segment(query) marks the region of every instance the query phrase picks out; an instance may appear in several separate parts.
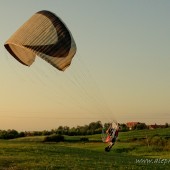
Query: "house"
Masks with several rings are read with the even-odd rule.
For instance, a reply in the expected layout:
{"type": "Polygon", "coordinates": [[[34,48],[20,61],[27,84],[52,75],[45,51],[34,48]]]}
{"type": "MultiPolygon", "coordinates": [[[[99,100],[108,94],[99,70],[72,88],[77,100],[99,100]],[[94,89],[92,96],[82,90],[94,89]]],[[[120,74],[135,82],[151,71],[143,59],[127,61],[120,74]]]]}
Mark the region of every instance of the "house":
{"type": "Polygon", "coordinates": [[[149,125],[148,128],[151,129],[155,129],[159,127],[155,124],[153,125],[149,125]]]}
{"type": "Polygon", "coordinates": [[[136,127],[136,125],[141,123],[137,122],[127,122],[126,124],[130,131],[131,130],[132,130],[135,125],[136,127]]]}
{"type": "Polygon", "coordinates": [[[150,129],[163,128],[166,126],[164,125],[159,125],[155,124],[153,125],[149,125],[148,128],[150,129]]]}

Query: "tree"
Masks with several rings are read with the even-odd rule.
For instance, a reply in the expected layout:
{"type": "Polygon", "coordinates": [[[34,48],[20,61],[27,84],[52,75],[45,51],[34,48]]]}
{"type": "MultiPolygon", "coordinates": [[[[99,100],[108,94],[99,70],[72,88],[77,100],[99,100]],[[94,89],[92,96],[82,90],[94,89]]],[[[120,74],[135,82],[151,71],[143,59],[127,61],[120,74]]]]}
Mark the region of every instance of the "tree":
{"type": "Polygon", "coordinates": [[[49,135],[53,133],[53,130],[52,132],[45,130],[43,132],[42,130],[42,135],[45,136],[49,135]]]}
{"type": "Polygon", "coordinates": [[[64,126],[63,129],[63,133],[64,135],[68,135],[69,131],[70,128],[68,126],[64,126]]]}
{"type": "Polygon", "coordinates": [[[18,137],[25,137],[25,133],[23,132],[19,132],[18,137]]]}
{"type": "Polygon", "coordinates": [[[59,135],[63,134],[64,129],[63,126],[59,126],[57,130],[57,134],[61,134],[59,135]]]}
{"type": "Polygon", "coordinates": [[[95,134],[95,132],[99,133],[98,132],[99,128],[101,130],[102,129],[102,125],[101,121],[96,121],[98,122],[91,122],[89,125],[88,131],[89,129],[91,132],[91,134],[95,134]],[[98,131],[96,131],[96,130],[97,130],[98,131]]]}
{"type": "Polygon", "coordinates": [[[72,136],[73,136],[77,135],[76,130],[75,126],[74,128],[73,126],[69,131],[69,135],[72,136]]]}
{"type": "Polygon", "coordinates": [[[167,123],[165,123],[165,128],[168,128],[169,126],[169,124],[167,123]]]}
{"type": "Polygon", "coordinates": [[[15,130],[14,129],[10,130],[10,129],[6,131],[4,130],[0,130],[0,138],[3,139],[13,139],[19,137],[19,133],[15,130]]]}
{"type": "Polygon", "coordinates": [[[120,124],[120,128],[122,132],[125,132],[129,130],[129,129],[126,124],[122,123],[124,124],[120,124]]]}
{"type": "Polygon", "coordinates": [[[136,125],[136,130],[138,130],[147,129],[147,125],[144,123],[140,123],[136,125]]]}

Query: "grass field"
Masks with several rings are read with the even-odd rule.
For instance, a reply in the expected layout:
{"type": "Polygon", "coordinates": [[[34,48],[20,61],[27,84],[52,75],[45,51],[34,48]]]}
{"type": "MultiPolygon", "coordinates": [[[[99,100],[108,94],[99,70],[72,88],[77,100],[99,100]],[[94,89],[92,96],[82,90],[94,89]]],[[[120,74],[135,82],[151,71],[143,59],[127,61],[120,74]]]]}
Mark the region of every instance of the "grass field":
{"type": "MultiPolygon", "coordinates": [[[[118,169],[123,170],[130,169],[137,170],[143,169],[150,170],[148,169],[157,170],[170,170],[170,146],[168,142],[167,145],[164,149],[158,149],[154,146],[149,146],[149,147],[139,140],[129,142],[129,137],[127,141],[125,141],[126,136],[131,136],[135,132],[125,132],[120,134],[120,142],[117,142],[113,148],[109,153],[103,151],[106,144],[99,142],[100,137],[99,135],[89,136],[90,142],[85,143],[79,142],[73,142],[78,141],[79,137],[66,137],[67,141],[66,142],[52,143],[42,143],[43,137],[30,137],[20,138],[12,140],[0,140],[0,170],[55,170],[62,169],[79,170],[83,169],[88,170],[96,169],[103,170],[103,169],[110,170],[118,169]]],[[[170,129],[166,129],[164,130],[160,130],[159,132],[160,136],[169,136],[170,129]]],[[[158,131],[148,131],[148,136],[154,136],[158,131]]],[[[142,138],[146,131],[140,131],[137,138],[142,138]],[[139,134],[141,132],[141,137],[139,134]]]]}

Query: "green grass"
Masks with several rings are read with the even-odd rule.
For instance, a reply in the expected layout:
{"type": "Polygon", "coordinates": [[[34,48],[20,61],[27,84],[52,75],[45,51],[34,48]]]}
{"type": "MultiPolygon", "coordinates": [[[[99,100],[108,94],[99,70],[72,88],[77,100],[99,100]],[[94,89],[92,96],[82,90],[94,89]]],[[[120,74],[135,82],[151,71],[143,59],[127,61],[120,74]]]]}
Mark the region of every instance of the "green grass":
{"type": "MultiPolygon", "coordinates": [[[[134,135],[138,136],[138,138],[142,138],[146,131],[137,131],[140,133],[136,134],[135,131],[125,132],[120,133],[120,142],[117,142],[110,152],[108,153],[103,150],[107,144],[100,142],[100,135],[87,136],[91,141],[86,143],[78,142],[80,138],[79,136],[65,136],[66,142],[54,143],[42,143],[44,136],[36,137],[29,137],[21,138],[10,140],[0,140],[0,170],[56,170],[61,169],[72,170],[79,170],[83,169],[88,170],[101,170],[105,169],[109,170],[129,170],[133,169],[136,170],[140,169],[153,170],[169,170],[170,162],[170,145],[167,145],[167,148],[160,150],[160,148],[156,146],[147,146],[143,141],[139,140],[133,142],[125,139],[128,139],[134,135]],[[163,161],[161,164],[162,159],[169,160],[169,163],[163,161]],[[141,158],[143,162],[135,162],[137,161],[141,161],[141,158]],[[145,162],[149,160],[153,162],[145,162]]],[[[162,129],[162,131],[158,130],[148,131],[148,136],[153,136],[159,132],[160,137],[169,135],[169,129],[162,129]]]]}
{"type": "Polygon", "coordinates": [[[143,130],[134,130],[126,132],[123,132],[119,133],[119,139],[122,141],[126,141],[136,138],[136,139],[140,139],[144,138],[149,137],[157,136],[170,138],[170,128],[157,128],[159,129],[147,130],[149,129],[143,130]]]}
{"type": "Polygon", "coordinates": [[[121,170],[128,169],[163,169],[168,170],[168,164],[164,165],[158,163],[156,164],[136,163],[136,159],[145,158],[142,156],[136,156],[128,154],[127,150],[131,148],[132,144],[125,145],[121,144],[123,143],[115,145],[115,148],[109,153],[104,152],[105,144],[101,143],[59,143],[47,144],[36,142],[24,142],[4,141],[0,141],[0,169],[9,170],[9,169],[18,170],[38,170],[55,169],[53,170],[60,169],[102,169],[123,169],[121,170]]]}
{"type": "Polygon", "coordinates": [[[11,141],[18,142],[42,142],[45,136],[33,136],[35,137],[31,136],[29,137],[24,137],[13,139],[9,140],[11,141]]]}

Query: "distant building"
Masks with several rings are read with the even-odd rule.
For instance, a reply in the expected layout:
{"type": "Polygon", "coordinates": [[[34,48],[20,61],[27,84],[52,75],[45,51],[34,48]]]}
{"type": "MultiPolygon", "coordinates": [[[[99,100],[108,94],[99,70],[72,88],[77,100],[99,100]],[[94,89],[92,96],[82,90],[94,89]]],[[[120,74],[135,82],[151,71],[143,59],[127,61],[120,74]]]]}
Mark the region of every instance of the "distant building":
{"type": "Polygon", "coordinates": [[[159,125],[156,124],[152,125],[148,125],[149,130],[150,129],[163,128],[166,126],[164,125],[159,125]]]}
{"type": "Polygon", "coordinates": [[[130,131],[131,130],[132,130],[135,125],[136,127],[136,125],[141,123],[137,122],[127,122],[126,124],[130,131]]]}
{"type": "Polygon", "coordinates": [[[148,128],[151,129],[156,129],[157,127],[156,123],[155,125],[149,125],[148,128]]]}

